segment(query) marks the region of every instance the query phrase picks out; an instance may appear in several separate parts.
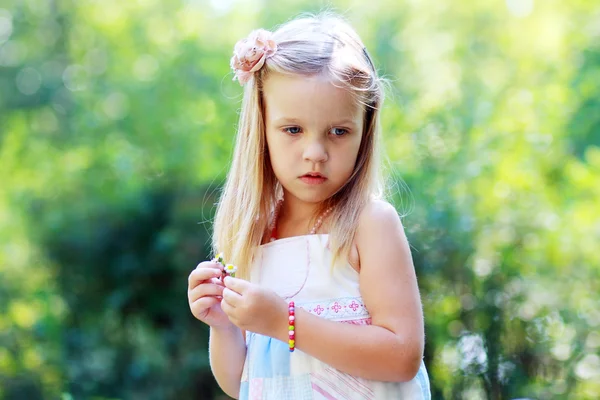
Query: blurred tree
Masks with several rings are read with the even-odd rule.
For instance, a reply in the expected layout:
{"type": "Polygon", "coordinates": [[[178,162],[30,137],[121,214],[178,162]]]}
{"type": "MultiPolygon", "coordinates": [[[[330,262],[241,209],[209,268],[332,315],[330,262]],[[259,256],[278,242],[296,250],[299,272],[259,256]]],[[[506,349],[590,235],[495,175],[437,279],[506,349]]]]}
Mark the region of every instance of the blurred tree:
{"type": "Polygon", "coordinates": [[[45,248],[59,278],[60,291],[68,310],[63,320],[62,333],[69,393],[78,399],[96,393],[111,397],[142,397],[152,399],[177,398],[198,398],[200,392],[206,398],[213,398],[216,389],[209,374],[207,349],[208,333],[206,327],[191,316],[185,295],[187,276],[199,260],[206,259],[210,253],[209,226],[201,226],[196,219],[199,209],[208,213],[215,199],[212,195],[216,192],[180,193],[172,187],[141,193],[127,202],[111,205],[99,203],[80,203],[57,215],[61,207],[51,202],[33,203],[31,216],[48,229],[31,232],[45,248]]]}

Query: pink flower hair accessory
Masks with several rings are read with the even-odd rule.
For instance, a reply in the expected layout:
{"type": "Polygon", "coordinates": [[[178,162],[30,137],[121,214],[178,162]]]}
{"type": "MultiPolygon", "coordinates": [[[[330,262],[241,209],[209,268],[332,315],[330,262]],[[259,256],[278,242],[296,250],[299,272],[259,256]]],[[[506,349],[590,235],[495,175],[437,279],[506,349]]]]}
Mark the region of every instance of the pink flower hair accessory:
{"type": "Polygon", "coordinates": [[[272,38],[272,32],[263,29],[259,29],[251,32],[247,38],[241,40],[236,43],[230,65],[233,70],[235,75],[233,80],[237,79],[242,86],[252,78],[254,72],[258,71],[264,64],[266,59],[272,56],[277,50],[277,45],[272,38]]]}

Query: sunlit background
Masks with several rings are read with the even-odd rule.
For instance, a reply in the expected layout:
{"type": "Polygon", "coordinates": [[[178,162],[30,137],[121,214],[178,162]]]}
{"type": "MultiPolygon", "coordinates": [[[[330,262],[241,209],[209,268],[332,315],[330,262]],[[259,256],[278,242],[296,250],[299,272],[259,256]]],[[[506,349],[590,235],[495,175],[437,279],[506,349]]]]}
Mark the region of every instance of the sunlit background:
{"type": "Polygon", "coordinates": [[[426,361],[434,399],[600,399],[600,49],[600,3],[596,0],[441,1],[437,0],[316,1],[2,0],[0,7],[0,399],[225,399],[208,370],[207,328],[190,315],[186,296],[187,274],[200,261],[208,257],[211,220],[230,157],[242,91],[228,68],[234,43],[257,27],[270,29],[303,11],[316,11],[328,7],[346,15],[362,37],[388,85],[383,120],[391,199],[402,214],[412,248],[426,315],[426,361]]]}

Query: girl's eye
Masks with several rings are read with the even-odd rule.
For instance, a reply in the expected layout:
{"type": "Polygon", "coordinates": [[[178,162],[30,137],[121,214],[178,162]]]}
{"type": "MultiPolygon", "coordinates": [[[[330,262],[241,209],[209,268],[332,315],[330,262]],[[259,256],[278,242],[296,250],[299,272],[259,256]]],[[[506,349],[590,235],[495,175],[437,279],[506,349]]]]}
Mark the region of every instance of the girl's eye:
{"type": "Polygon", "coordinates": [[[329,131],[335,136],[342,136],[348,133],[347,129],[341,128],[333,128],[329,131]]]}
{"type": "Polygon", "coordinates": [[[295,135],[299,133],[300,133],[301,129],[298,127],[287,127],[289,128],[284,128],[284,131],[290,134],[295,135]]]}

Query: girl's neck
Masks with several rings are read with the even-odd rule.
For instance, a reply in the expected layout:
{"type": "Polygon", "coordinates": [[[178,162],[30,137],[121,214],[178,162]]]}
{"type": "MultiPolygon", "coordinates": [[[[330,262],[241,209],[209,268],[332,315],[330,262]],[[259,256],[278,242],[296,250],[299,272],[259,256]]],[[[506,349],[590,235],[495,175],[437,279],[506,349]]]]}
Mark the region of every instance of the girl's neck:
{"type": "Polygon", "coordinates": [[[294,226],[299,226],[307,225],[303,227],[307,229],[315,215],[318,205],[304,204],[306,205],[290,204],[286,199],[283,203],[279,212],[279,222],[283,221],[287,224],[294,226]]]}
{"type": "Polygon", "coordinates": [[[331,208],[321,213],[317,217],[316,213],[320,204],[303,203],[291,200],[288,196],[285,201],[281,202],[277,205],[272,223],[270,227],[271,231],[271,239],[288,237],[293,236],[298,236],[317,233],[321,228],[324,222],[331,211],[331,208]]]}
{"type": "Polygon", "coordinates": [[[314,218],[317,211],[321,205],[320,203],[310,203],[301,200],[284,190],[284,200],[280,210],[280,220],[282,217],[285,222],[295,226],[298,225],[309,225],[314,218]]]}

